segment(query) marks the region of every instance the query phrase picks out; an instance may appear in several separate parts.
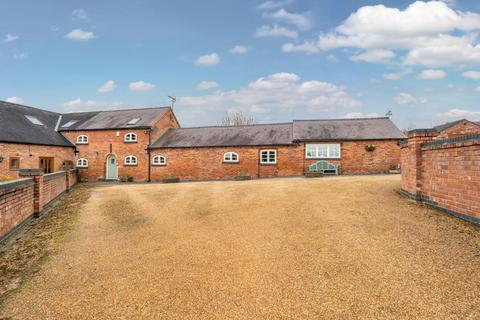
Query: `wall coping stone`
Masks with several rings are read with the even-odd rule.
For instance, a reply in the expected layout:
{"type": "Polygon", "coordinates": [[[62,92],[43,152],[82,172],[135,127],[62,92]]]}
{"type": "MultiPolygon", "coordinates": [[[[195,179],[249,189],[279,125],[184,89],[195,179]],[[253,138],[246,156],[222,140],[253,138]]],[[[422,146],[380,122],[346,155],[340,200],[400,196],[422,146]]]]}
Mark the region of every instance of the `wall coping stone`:
{"type": "Polygon", "coordinates": [[[64,176],[65,176],[66,171],[60,171],[56,172],[44,175],[44,181],[46,181],[51,180],[57,177],[64,176]]]}
{"type": "Polygon", "coordinates": [[[22,178],[24,179],[19,179],[11,181],[4,182],[0,182],[0,194],[4,193],[16,188],[24,186],[32,185],[34,184],[33,179],[34,178],[22,178]]]}
{"type": "Polygon", "coordinates": [[[471,135],[466,135],[459,137],[442,139],[431,141],[425,142],[421,144],[421,148],[428,148],[435,149],[446,148],[459,147],[463,146],[468,145],[480,144],[480,134],[475,134],[471,135]]]}

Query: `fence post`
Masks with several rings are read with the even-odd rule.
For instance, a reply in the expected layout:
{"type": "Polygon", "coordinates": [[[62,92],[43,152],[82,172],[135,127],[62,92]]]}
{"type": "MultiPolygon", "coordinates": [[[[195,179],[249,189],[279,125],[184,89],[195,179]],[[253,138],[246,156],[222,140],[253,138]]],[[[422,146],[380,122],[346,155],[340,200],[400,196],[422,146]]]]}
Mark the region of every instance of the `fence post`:
{"type": "Polygon", "coordinates": [[[71,183],[70,180],[70,175],[71,171],[70,169],[66,169],[65,171],[66,175],[66,193],[68,193],[69,192],[71,187],[70,184],[71,183]]]}
{"type": "Polygon", "coordinates": [[[38,217],[43,209],[44,202],[43,197],[43,183],[44,185],[43,177],[43,173],[41,169],[22,169],[18,172],[20,177],[32,177],[34,182],[34,217],[38,217]]]}

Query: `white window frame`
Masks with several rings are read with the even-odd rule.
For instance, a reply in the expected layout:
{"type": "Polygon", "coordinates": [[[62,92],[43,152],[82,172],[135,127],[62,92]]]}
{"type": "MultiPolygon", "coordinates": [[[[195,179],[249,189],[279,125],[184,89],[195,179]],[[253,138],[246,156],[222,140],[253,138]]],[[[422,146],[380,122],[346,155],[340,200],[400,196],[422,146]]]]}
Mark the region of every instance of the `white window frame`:
{"type": "Polygon", "coordinates": [[[334,144],[330,143],[314,143],[312,144],[310,143],[305,145],[305,155],[306,159],[340,159],[341,157],[341,144],[337,143],[334,144]],[[319,151],[320,150],[320,146],[322,147],[326,147],[327,153],[326,155],[321,155],[319,151]],[[309,155],[309,147],[311,147],[315,148],[315,154],[311,155],[309,155]],[[333,147],[337,147],[338,149],[338,155],[334,155],[333,148],[333,147]]]}
{"type": "Polygon", "coordinates": [[[260,164],[266,164],[264,165],[273,164],[277,164],[277,150],[273,149],[262,149],[264,150],[260,150],[259,157],[260,155],[260,164]],[[267,154],[267,161],[264,161],[262,155],[262,154],[266,152],[267,154]],[[270,158],[270,155],[272,151],[274,154],[274,159],[273,162],[270,158]]]}
{"type": "Polygon", "coordinates": [[[81,168],[87,168],[88,166],[88,160],[84,158],[79,158],[81,159],[77,159],[76,163],[76,167],[81,168]]]}
{"type": "Polygon", "coordinates": [[[131,132],[124,134],[124,142],[135,142],[139,141],[137,139],[137,134],[131,132]]]}
{"type": "Polygon", "coordinates": [[[76,144],[88,144],[88,140],[89,140],[87,135],[79,135],[76,140],[76,144]],[[83,141],[84,140],[86,141],[83,141]]]}
{"type": "Polygon", "coordinates": [[[239,157],[238,153],[234,152],[225,152],[223,156],[223,162],[226,163],[239,163],[239,157]],[[236,160],[232,160],[233,156],[236,156],[236,160]]]}
{"type": "Polygon", "coordinates": [[[137,157],[133,155],[129,155],[124,158],[124,165],[129,166],[136,166],[138,163],[137,157]],[[130,161],[127,161],[128,160],[130,161]]]}
{"type": "Polygon", "coordinates": [[[152,161],[152,165],[157,166],[166,166],[167,162],[166,157],[161,155],[157,155],[153,157],[152,161]],[[158,159],[159,159],[159,161],[155,161],[158,159]],[[163,159],[163,162],[160,160],[163,159]]]}

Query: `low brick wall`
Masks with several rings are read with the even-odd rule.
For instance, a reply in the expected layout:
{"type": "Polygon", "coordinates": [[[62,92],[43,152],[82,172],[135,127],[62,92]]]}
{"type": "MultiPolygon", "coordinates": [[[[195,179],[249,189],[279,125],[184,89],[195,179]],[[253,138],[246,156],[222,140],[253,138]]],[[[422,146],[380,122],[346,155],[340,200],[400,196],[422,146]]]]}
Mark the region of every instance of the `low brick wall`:
{"type": "Polygon", "coordinates": [[[411,137],[408,145],[402,150],[402,193],[412,199],[445,211],[461,218],[480,225],[480,134],[452,138],[438,139],[417,143],[419,138],[411,137]]]}
{"type": "Polygon", "coordinates": [[[46,205],[63,193],[69,190],[77,181],[77,170],[60,171],[55,173],[44,175],[37,169],[27,169],[19,171],[19,175],[26,178],[3,183],[0,183],[0,241],[7,237],[26,220],[33,216],[38,216],[46,205]]]}
{"type": "Polygon", "coordinates": [[[33,215],[34,209],[34,182],[33,178],[27,178],[4,183],[0,183],[0,240],[11,231],[15,227],[33,215]]]}

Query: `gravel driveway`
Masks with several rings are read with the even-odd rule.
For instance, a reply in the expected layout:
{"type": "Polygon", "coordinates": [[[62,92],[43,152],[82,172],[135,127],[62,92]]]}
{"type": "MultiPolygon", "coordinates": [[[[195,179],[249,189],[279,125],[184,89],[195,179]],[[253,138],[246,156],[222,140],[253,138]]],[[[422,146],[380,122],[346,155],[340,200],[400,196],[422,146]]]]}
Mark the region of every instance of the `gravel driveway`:
{"type": "Polygon", "coordinates": [[[410,204],[397,194],[400,182],[398,176],[367,176],[312,179],[293,178],[238,182],[213,182],[170,184],[97,185],[82,208],[77,225],[55,255],[46,262],[37,275],[5,303],[0,315],[17,319],[323,319],[406,319],[480,319],[480,228],[435,211],[410,204]]]}

